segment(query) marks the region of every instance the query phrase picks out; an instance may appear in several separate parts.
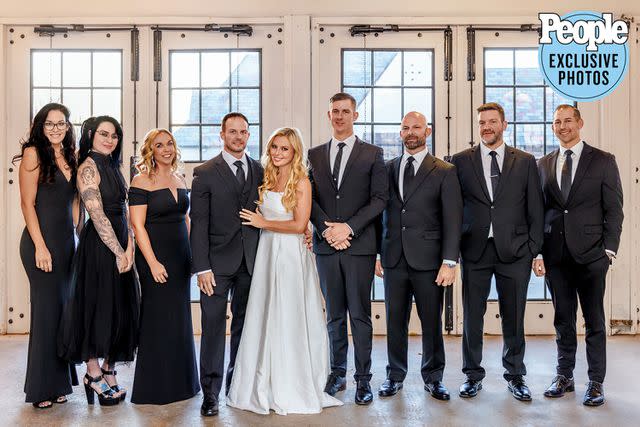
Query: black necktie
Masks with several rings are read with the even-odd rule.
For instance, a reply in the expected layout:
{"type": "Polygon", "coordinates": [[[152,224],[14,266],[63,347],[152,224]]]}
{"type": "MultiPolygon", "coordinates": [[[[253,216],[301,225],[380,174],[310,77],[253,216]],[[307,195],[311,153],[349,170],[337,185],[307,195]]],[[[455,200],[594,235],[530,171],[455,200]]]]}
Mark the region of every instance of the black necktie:
{"type": "Polygon", "coordinates": [[[492,158],[491,161],[490,174],[492,189],[493,200],[494,198],[495,200],[496,192],[499,182],[501,173],[498,165],[497,158],[497,152],[494,151],[490,151],[489,154],[492,158]]]}
{"type": "Polygon", "coordinates": [[[339,180],[338,182],[340,170],[343,151],[344,146],[347,145],[343,142],[339,142],[341,143],[338,143],[338,150],[334,163],[332,174],[333,179],[336,186],[336,188],[339,184],[339,180]]]}
{"type": "Polygon", "coordinates": [[[237,168],[236,173],[236,178],[238,182],[240,190],[244,187],[245,181],[245,175],[243,167],[243,162],[239,160],[234,162],[234,164],[237,168]]]}
{"type": "Polygon", "coordinates": [[[572,159],[571,155],[573,154],[571,150],[565,150],[565,160],[561,172],[561,190],[565,203],[567,200],[570,192],[571,186],[572,163],[572,159]]]}
{"type": "Polygon", "coordinates": [[[405,165],[404,171],[403,182],[403,200],[407,197],[412,184],[415,173],[413,163],[415,159],[413,156],[409,156],[405,165]]]}

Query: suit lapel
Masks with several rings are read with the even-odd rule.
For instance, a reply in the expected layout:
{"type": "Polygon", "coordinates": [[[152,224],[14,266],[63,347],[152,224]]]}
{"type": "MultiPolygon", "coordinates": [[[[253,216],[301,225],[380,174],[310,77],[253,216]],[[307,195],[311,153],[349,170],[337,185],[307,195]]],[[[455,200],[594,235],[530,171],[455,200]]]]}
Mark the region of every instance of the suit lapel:
{"type": "Polygon", "coordinates": [[[560,204],[563,206],[565,202],[562,196],[561,190],[557,182],[557,174],[556,172],[559,153],[559,148],[548,158],[548,174],[550,182],[549,183],[550,188],[553,193],[553,195],[560,204]]]}
{"type": "Polygon", "coordinates": [[[331,159],[330,155],[331,145],[332,140],[329,140],[329,142],[325,144],[325,150],[326,168],[325,170],[329,181],[332,185],[337,192],[337,186],[333,179],[333,177],[331,167],[331,159]]]}
{"type": "Polygon", "coordinates": [[[363,142],[357,136],[350,154],[347,161],[344,171],[342,175],[342,179],[340,181],[340,186],[345,180],[353,164],[360,153],[362,149],[363,142]]]}
{"type": "Polygon", "coordinates": [[[472,148],[471,158],[472,164],[478,180],[483,191],[487,201],[489,202],[491,201],[485,179],[482,165],[481,152],[479,145],[472,148]]]}
{"type": "Polygon", "coordinates": [[[235,176],[232,172],[231,169],[220,153],[215,159],[215,164],[218,171],[221,176],[228,186],[232,188],[239,196],[240,190],[238,187],[238,182],[235,176]]]}
{"type": "Polygon", "coordinates": [[[429,154],[428,153],[422,162],[420,167],[407,194],[403,197],[405,205],[410,197],[415,193],[416,189],[420,187],[422,183],[431,172],[435,169],[436,161],[435,157],[429,154]]]}
{"type": "Polygon", "coordinates": [[[255,184],[257,179],[257,174],[258,176],[256,162],[247,155],[246,156],[248,168],[247,180],[245,182],[242,193],[243,201],[247,200],[250,192],[252,188],[255,188],[255,184]]]}
{"type": "Polygon", "coordinates": [[[566,205],[569,205],[575,193],[577,188],[581,182],[585,175],[593,156],[593,148],[585,143],[579,160],[575,176],[572,182],[571,188],[567,200],[566,205]]]}
{"type": "Polygon", "coordinates": [[[500,179],[496,190],[496,194],[494,194],[494,199],[495,201],[500,194],[502,189],[506,184],[505,183],[508,179],[514,163],[515,161],[515,150],[505,144],[504,156],[505,156],[501,173],[500,179]]]}
{"type": "Polygon", "coordinates": [[[392,164],[392,174],[393,182],[395,187],[394,187],[399,199],[403,199],[400,196],[399,181],[400,171],[400,167],[402,159],[402,155],[401,155],[395,159],[394,160],[392,164]]]}

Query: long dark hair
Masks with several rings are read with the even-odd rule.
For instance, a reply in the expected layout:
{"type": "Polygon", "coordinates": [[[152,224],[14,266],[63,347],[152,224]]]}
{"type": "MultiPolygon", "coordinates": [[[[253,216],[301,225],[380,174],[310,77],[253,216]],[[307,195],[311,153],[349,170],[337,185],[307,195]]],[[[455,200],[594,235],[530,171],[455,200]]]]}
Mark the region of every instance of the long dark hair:
{"type": "Polygon", "coordinates": [[[122,127],[118,121],[112,117],[104,115],[104,116],[91,117],[83,122],[81,129],[81,134],[79,143],[78,164],[82,164],[86,160],[93,145],[93,141],[97,130],[100,124],[104,122],[108,122],[114,125],[118,139],[117,146],[111,154],[111,166],[118,169],[122,163],[122,158],[123,132],[122,127]]]}
{"type": "Polygon", "coordinates": [[[15,155],[12,159],[13,164],[23,158],[25,150],[30,147],[35,147],[38,156],[39,178],[39,183],[52,183],[55,179],[55,173],[58,168],[53,147],[51,143],[44,133],[44,125],[50,111],[60,111],[64,116],[68,126],[65,136],[62,142],[62,152],[64,159],[71,171],[71,182],[75,182],[75,178],[78,164],[75,149],[75,134],[73,126],[70,123],[70,113],[67,107],[58,103],[49,103],[42,107],[38,112],[33,119],[28,138],[21,141],[21,150],[19,154],[15,155]]]}

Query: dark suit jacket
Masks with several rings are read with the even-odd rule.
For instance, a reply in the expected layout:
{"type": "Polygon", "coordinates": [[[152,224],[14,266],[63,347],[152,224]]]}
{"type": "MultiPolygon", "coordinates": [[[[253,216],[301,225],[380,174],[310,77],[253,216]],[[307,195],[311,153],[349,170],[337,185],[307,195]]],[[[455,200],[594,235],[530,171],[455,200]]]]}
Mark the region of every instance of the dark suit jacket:
{"type": "Polygon", "coordinates": [[[326,228],[325,221],[334,222],[346,222],[352,229],[354,234],[350,247],[345,252],[355,255],[376,255],[376,232],[375,221],[385,207],[388,197],[388,182],[383,157],[382,149],[357,138],[347,161],[340,187],[337,189],[332,177],[329,154],[330,142],[310,149],[308,155],[310,166],[310,177],[313,193],[313,201],[311,219],[315,229],[314,238],[314,253],[319,254],[332,254],[336,252],[321,235],[326,228]]]}
{"type": "Polygon", "coordinates": [[[475,146],[454,155],[451,161],[457,168],[464,204],[464,211],[461,244],[462,259],[474,262],[479,260],[486,246],[490,224],[493,224],[494,241],[499,259],[503,262],[513,262],[523,257],[536,257],[542,247],[543,225],[543,200],[535,158],[530,154],[509,146],[505,146],[505,155],[500,179],[493,202],[489,199],[489,194],[483,172],[480,146],[475,146]]]}
{"type": "Polygon", "coordinates": [[[252,273],[259,237],[259,230],[249,226],[242,226],[239,211],[243,208],[255,211],[258,198],[257,190],[263,179],[263,170],[260,164],[248,156],[249,173],[243,189],[239,189],[235,176],[221,154],[194,169],[194,175],[191,192],[191,206],[190,210],[191,226],[190,237],[193,261],[191,269],[194,273],[211,269],[216,275],[229,275],[236,272],[244,256],[248,270],[252,273]]]}
{"type": "Polygon", "coordinates": [[[585,144],[580,157],[567,201],[564,201],[556,178],[556,167],[559,149],[539,159],[538,168],[544,194],[545,208],[544,243],[542,252],[546,264],[560,263],[564,241],[573,258],[579,263],[585,264],[601,258],[607,249],[618,252],[623,219],[623,193],[617,164],[613,155],[585,144]]]}
{"type": "Polygon", "coordinates": [[[405,196],[404,200],[400,197],[399,184],[400,168],[402,155],[386,163],[390,186],[387,206],[383,213],[381,251],[381,263],[384,268],[392,268],[396,266],[403,252],[409,266],[417,270],[431,270],[439,268],[444,259],[457,261],[459,254],[459,246],[461,230],[463,203],[455,166],[431,155],[427,154],[416,174],[412,186],[405,196]]]}

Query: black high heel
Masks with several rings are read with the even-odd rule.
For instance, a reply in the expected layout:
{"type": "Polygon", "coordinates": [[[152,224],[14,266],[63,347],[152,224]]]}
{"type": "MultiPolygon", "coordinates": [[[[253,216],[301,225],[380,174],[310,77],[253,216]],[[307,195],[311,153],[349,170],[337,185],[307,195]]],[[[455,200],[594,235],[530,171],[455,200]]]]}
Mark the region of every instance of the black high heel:
{"type": "Polygon", "coordinates": [[[119,397],[115,397],[112,389],[107,384],[102,386],[101,392],[99,392],[91,386],[91,383],[100,383],[103,379],[102,375],[94,378],[86,374],[83,382],[88,404],[94,404],[94,392],[98,397],[99,403],[103,406],[110,406],[117,405],[120,401],[119,397]]]}
{"type": "MultiPolygon", "coordinates": [[[[119,397],[121,401],[124,401],[126,397],[127,391],[125,388],[121,387],[117,384],[114,385],[110,387],[113,392],[114,395],[121,393],[120,395],[115,397],[117,398],[119,397]]],[[[103,375],[110,375],[115,377],[117,375],[117,371],[115,370],[106,370],[102,368],[101,368],[103,375]]]]}

